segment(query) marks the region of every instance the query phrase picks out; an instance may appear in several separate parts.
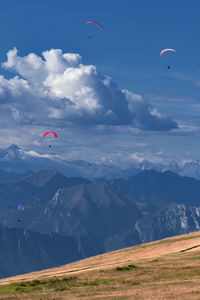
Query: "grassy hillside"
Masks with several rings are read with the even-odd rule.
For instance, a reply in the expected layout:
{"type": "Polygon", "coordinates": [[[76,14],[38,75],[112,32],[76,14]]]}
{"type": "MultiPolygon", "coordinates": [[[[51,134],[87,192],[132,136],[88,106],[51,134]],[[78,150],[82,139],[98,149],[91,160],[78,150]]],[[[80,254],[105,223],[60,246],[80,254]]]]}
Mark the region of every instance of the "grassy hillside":
{"type": "Polygon", "coordinates": [[[16,299],[25,300],[40,299],[44,300],[85,299],[154,299],[179,299],[183,300],[194,299],[200,299],[200,233],[198,232],[146,244],[140,246],[127,248],[90,258],[60,267],[18,276],[0,280],[0,299],[16,299]]]}

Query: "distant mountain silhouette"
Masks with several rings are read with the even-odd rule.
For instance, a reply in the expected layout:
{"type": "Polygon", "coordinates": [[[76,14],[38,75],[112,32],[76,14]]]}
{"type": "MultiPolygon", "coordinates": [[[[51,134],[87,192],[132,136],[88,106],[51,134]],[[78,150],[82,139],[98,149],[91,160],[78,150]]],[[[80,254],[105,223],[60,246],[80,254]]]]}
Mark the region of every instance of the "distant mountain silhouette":
{"type": "MultiPolygon", "coordinates": [[[[112,179],[123,178],[135,175],[145,170],[154,170],[160,172],[171,171],[183,176],[193,177],[200,180],[200,162],[199,160],[180,162],[172,161],[168,163],[163,161],[163,163],[153,162],[146,160],[139,161],[136,159],[131,161],[129,166],[126,167],[126,168],[112,164],[97,163],[89,162],[82,160],[75,160],[71,161],[63,159],[57,155],[49,153],[49,148],[46,149],[46,153],[41,154],[34,151],[27,151],[20,149],[17,145],[12,145],[5,149],[0,149],[0,170],[5,171],[8,173],[23,174],[28,174],[42,170],[55,170],[62,173],[67,176],[78,176],[88,178],[89,180],[94,179],[98,180],[99,178],[104,179],[112,179]]],[[[0,175],[0,183],[1,181],[1,173],[0,175]]]]}
{"type": "Polygon", "coordinates": [[[170,203],[180,203],[188,205],[200,206],[200,182],[193,178],[180,176],[170,171],[163,172],[163,173],[152,170],[148,170],[131,177],[114,180],[107,181],[107,184],[114,190],[123,194],[131,195],[135,197],[138,201],[143,201],[154,207],[159,208],[170,203]]]}
{"type": "Polygon", "coordinates": [[[83,176],[87,178],[97,178],[103,176],[110,178],[116,177],[120,172],[120,168],[113,166],[108,166],[104,164],[97,164],[88,162],[81,160],[68,161],[60,158],[58,156],[48,153],[44,154],[40,154],[36,152],[32,151],[25,151],[21,149],[16,145],[12,145],[5,149],[0,149],[0,170],[2,170],[11,173],[31,173],[46,169],[47,170],[55,170],[62,173],[67,176],[83,176]]]}
{"type": "Polygon", "coordinates": [[[0,278],[29,272],[39,270],[64,264],[81,259],[86,257],[95,255],[102,252],[102,250],[97,248],[93,241],[87,237],[81,236],[74,237],[72,236],[61,236],[55,233],[42,234],[25,229],[8,228],[4,226],[0,225],[0,278]]]}

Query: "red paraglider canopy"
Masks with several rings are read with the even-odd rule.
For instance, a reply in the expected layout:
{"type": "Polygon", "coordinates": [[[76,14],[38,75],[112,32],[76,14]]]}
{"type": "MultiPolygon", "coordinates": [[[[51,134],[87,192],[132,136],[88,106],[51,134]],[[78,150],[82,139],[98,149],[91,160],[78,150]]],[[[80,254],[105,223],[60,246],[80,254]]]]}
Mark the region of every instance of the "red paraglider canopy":
{"type": "Polygon", "coordinates": [[[47,131],[49,132],[45,132],[43,135],[43,137],[44,137],[49,134],[51,133],[56,137],[58,137],[57,133],[53,131],[47,131]]]}
{"type": "Polygon", "coordinates": [[[102,32],[103,30],[103,28],[98,22],[90,20],[85,22],[87,23],[86,24],[90,23],[94,23],[95,24],[99,27],[102,32]]]}
{"type": "Polygon", "coordinates": [[[160,56],[161,56],[166,53],[168,52],[172,52],[176,53],[178,52],[174,49],[166,48],[168,49],[164,49],[160,52],[160,56]]]}

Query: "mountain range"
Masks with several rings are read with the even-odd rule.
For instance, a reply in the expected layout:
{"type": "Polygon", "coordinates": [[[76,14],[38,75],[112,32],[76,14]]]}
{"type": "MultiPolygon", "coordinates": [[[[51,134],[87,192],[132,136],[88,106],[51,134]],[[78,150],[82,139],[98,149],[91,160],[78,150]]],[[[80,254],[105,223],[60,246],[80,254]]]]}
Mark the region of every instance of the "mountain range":
{"type": "Polygon", "coordinates": [[[55,170],[60,172],[67,176],[81,176],[93,180],[112,179],[123,178],[135,175],[145,170],[155,170],[159,172],[163,172],[168,170],[183,176],[193,177],[200,180],[200,161],[197,160],[193,161],[174,161],[167,163],[160,163],[152,162],[147,160],[139,161],[133,160],[127,168],[110,164],[108,165],[101,163],[88,162],[83,160],[76,160],[70,161],[63,159],[57,155],[48,153],[44,154],[40,154],[34,151],[26,151],[21,149],[16,145],[11,145],[10,147],[0,150],[0,181],[4,180],[8,181],[9,180],[15,179],[34,172],[47,169],[51,170],[55,170]]]}
{"type": "Polygon", "coordinates": [[[68,169],[68,162],[50,157],[39,157],[34,153],[28,154],[17,147],[13,146],[0,152],[0,213],[0,238],[2,258],[0,262],[0,276],[7,276],[58,265],[86,257],[167,237],[199,230],[200,226],[200,182],[194,178],[179,175],[170,171],[144,170],[131,176],[117,178],[107,175],[100,178],[89,176],[85,179],[79,172],[90,174],[95,165],[88,163],[89,172],[86,162],[71,162],[68,169]],[[10,262],[6,265],[11,253],[15,253],[10,262]],[[24,210],[18,210],[18,204],[24,205],[24,210]],[[25,167],[19,170],[20,163],[25,167]],[[62,173],[59,167],[66,171],[62,173]],[[32,246],[36,244],[39,250],[32,246]],[[42,169],[43,166],[48,168],[46,170],[42,169]]]}

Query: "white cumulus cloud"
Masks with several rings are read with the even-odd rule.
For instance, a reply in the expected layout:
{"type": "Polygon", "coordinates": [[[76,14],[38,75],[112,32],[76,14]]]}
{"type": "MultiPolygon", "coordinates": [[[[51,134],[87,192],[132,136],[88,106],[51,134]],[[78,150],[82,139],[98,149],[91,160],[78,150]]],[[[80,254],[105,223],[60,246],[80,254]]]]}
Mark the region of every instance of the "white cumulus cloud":
{"type": "Polygon", "coordinates": [[[109,125],[125,125],[147,130],[169,130],[177,128],[177,123],[143,100],[141,96],[126,90],[120,90],[110,77],[100,74],[94,65],[84,65],[80,54],[68,53],[64,53],[59,49],[53,49],[43,52],[41,57],[33,53],[23,57],[19,56],[16,47],[7,53],[7,61],[1,64],[3,68],[17,74],[12,78],[7,80],[4,76],[0,76],[0,104],[1,106],[0,115],[7,116],[7,121],[12,122],[25,123],[31,125],[38,124],[42,125],[53,124],[61,128],[66,126],[70,123],[74,124],[109,125]]]}

